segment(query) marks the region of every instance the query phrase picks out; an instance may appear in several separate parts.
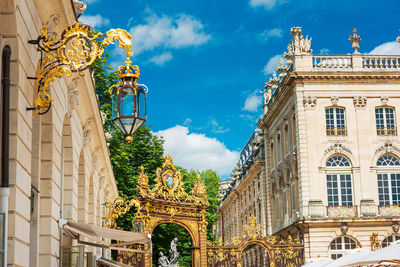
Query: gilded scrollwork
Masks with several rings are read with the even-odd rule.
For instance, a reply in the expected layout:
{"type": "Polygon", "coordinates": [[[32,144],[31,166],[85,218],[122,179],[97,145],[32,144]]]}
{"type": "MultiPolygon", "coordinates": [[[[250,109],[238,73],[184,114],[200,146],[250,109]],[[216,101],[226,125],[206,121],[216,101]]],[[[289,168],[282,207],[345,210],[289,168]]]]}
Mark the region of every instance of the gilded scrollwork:
{"type": "MultiPolygon", "coordinates": [[[[71,77],[72,72],[78,72],[80,73],[88,68],[94,63],[96,59],[101,57],[104,52],[104,47],[118,40],[120,47],[126,50],[127,58],[126,62],[130,62],[129,57],[133,55],[132,50],[132,37],[127,31],[120,29],[113,29],[104,34],[100,32],[94,33],[92,28],[87,25],[83,25],[76,22],[65,29],[57,41],[55,34],[49,35],[46,25],[43,25],[40,36],[35,40],[28,41],[29,43],[37,45],[37,50],[41,52],[41,57],[38,63],[35,80],[36,79],[38,90],[37,96],[34,101],[34,107],[29,109],[40,115],[46,113],[50,108],[53,100],[48,92],[49,85],[57,78],[61,78],[64,74],[71,77]],[[101,41],[104,36],[105,38],[101,41]]],[[[137,69],[137,73],[139,73],[137,65],[131,68],[137,69]]]]}

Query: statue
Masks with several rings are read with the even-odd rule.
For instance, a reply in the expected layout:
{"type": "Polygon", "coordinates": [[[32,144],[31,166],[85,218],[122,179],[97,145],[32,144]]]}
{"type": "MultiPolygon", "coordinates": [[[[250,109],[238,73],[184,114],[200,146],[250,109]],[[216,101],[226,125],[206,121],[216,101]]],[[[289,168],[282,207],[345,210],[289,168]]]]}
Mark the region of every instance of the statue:
{"type": "Polygon", "coordinates": [[[162,253],[164,252],[160,252],[159,254],[160,256],[158,262],[159,266],[157,267],[169,267],[170,265],[170,263],[166,256],[162,253]]]}
{"type": "Polygon", "coordinates": [[[170,262],[170,267],[176,267],[177,265],[179,254],[177,250],[177,246],[178,238],[175,238],[171,241],[170,250],[171,257],[170,262]]]}

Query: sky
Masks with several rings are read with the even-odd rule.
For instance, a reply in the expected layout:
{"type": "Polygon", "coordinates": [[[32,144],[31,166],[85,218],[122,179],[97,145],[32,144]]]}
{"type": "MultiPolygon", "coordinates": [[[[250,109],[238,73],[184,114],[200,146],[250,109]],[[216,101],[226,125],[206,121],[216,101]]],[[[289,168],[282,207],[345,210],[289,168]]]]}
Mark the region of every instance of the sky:
{"type": "MultiPolygon", "coordinates": [[[[362,39],[359,51],[363,53],[390,54],[400,54],[400,44],[395,42],[400,26],[400,0],[379,1],[371,0],[358,1],[346,0],[217,0],[211,1],[181,0],[157,1],[133,0],[86,0],[87,9],[79,20],[103,32],[113,28],[120,28],[129,31],[133,37],[133,63],[139,65],[141,75],[138,82],[148,85],[147,106],[148,123],[155,134],[165,138],[165,151],[174,157],[175,164],[190,169],[215,169],[223,178],[227,178],[236,164],[241,150],[257,127],[256,123],[262,114],[263,97],[260,93],[278,63],[290,40],[290,27],[302,26],[303,35],[311,37],[313,54],[348,54],[353,52],[349,36],[354,26],[362,39]]],[[[115,68],[125,61],[124,51],[116,46],[107,48],[112,55],[111,64],[115,68]]]]}

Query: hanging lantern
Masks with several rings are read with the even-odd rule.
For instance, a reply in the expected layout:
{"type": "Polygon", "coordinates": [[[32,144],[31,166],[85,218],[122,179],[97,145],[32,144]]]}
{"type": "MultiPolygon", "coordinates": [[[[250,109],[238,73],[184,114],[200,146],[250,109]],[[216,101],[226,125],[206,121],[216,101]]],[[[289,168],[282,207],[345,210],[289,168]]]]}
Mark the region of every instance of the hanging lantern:
{"type": "Polygon", "coordinates": [[[112,100],[112,121],[126,136],[126,140],[128,143],[132,141],[132,134],[147,120],[146,109],[146,96],[148,89],[144,84],[136,84],[140,74],[138,65],[132,66],[129,57],[124,66],[120,66],[118,69],[119,82],[111,87],[109,90],[112,100]]]}

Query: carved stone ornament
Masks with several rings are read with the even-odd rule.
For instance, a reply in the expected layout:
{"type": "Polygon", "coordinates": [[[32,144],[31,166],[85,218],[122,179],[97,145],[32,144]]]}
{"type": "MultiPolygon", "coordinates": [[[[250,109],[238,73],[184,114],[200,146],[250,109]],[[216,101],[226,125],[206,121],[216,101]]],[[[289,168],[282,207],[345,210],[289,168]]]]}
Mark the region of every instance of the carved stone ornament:
{"type": "Polygon", "coordinates": [[[340,227],[340,229],[343,235],[347,235],[346,234],[348,230],[348,226],[344,224],[343,223],[340,227]]]}
{"type": "Polygon", "coordinates": [[[73,78],[71,82],[68,87],[68,97],[70,108],[71,110],[75,110],[76,108],[79,104],[80,95],[80,91],[76,88],[78,87],[78,82],[79,78],[73,78]]]}
{"type": "Polygon", "coordinates": [[[378,148],[375,152],[376,154],[387,153],[391,153],[395,152],[399,154],[400,154],[400,149],[393,145],[392,143],[388,142],[382,146],[378,148]]]}
{"type": "Polygon", "coordinates": [[[311,43],[312,38],[308,39],[307,35],[306,38],[303,37],[302,32],[302,28],[300,27],[292,27],[291,30],[291,35],[292,33],[293,37],[291,40],[291,48],[294,54],[295,55],[297,55],[312,54],[311,43]]]}
{"type": "Polygon", "coordinates": [[[331,101],[333,106],[337,106],[338,105],[339,97],[337,96],[331,96],[331,101]]]}
{"type": "Polygon", "coordinates": [[[87,7],[86,3],[78,0],[73,0],[73,2],[76,13],[80,13],[81,14],[85,11],[87,7]]]}
{"type": "Polygon", "coordinates": [[[396,223],[392,225],[393,232],[397,234],[399,232],[400,226],[400,225],[396,223]]]}
{"type": "Polygon", "coordinates": [[[349,35],[351,36],[347,39],[352,42],[352,47],[355,51],[354,50],[354,54],[361,54],[357,51],[359,47],[359,44],[358,44],[361,40],[361,38],[358,34],[357,36],[357,32],[356,28],[353,28],[353,32],[352,30],[353,35],[349,35]]]}
{"type": "Polygon", "coordinates": [[[387,105],[389,100],[388,97],[384,96],[381,96],[381,101],[382,105],[387,105]]]}
{"type": "Polygon", "coordinates": [[[57,14],[53,14],[51,15],[50,15],[49,19],[46,24],[46,26],[50,34],[51,33],[56,32],[56,28],[59,24],[60,20],[60,16],[57,14]]]}
{"type": "Polygon", "coordinates": [[[303,104],[305,108],[312,108],[316,106],[317,99],[315,98],[317,97],[311,96],[305,96],[303,100],[303,104]]]}
{"type": "Polygon", "coordinates": [[[355,107],[358,108],[364,108],[366,106],[367,102],[367,97],[363,96],[355,96],[357,97],[353,97],[353,102],[355,107]]]}
{"type": "Polygon", "coordinates": [[[325,154],[332,153],[330,152],[339,153],[344,153],[345,152],[349,154],[352,154],[351,150],[342,144],[340,143],[335,143],[335,144],[330,146],[330,147],[325,150],[325,154]]]}
{"type": "Polygon", "coordinates": [[[99,158],[98,153],[94,152],[92,154],[92,164],[93,170],[94,170],[98,169],[99,165],[99,158]]]}
{"type": "Polygon", "coordinates": [[[91,124],[91,119],[87,119],[87,120],[83,127],[83,147],[87,147],[90,142],[91,142],[92,133],[91,124]]]}

